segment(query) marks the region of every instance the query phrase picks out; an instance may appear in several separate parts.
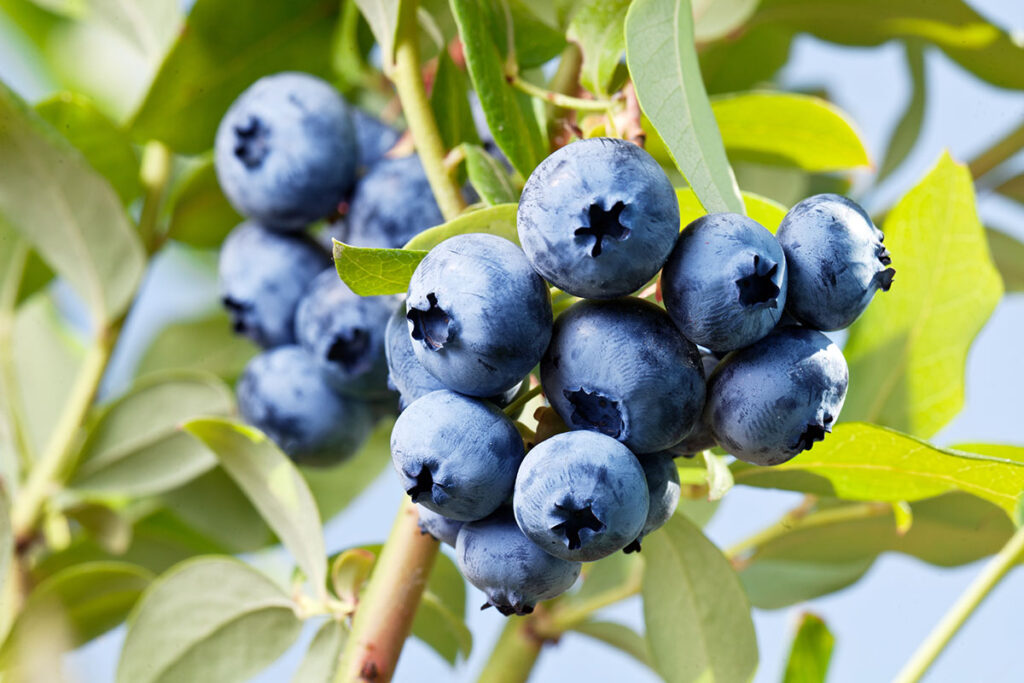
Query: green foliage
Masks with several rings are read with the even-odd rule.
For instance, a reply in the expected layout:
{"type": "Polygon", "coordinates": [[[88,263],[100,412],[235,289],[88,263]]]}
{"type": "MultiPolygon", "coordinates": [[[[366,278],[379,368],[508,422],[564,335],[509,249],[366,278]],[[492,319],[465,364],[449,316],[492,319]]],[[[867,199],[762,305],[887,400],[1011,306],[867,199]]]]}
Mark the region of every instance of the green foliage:
{"type": "Polygon", "coordinates": [[[412,634],[432,648],[450,664],[454,665],[460,656],[464,660],[468,658],[473,644],[472,635],[465,623],[466,599],[465,583],[455,563],[445,555],[439,555],[430,576],[412,625],[412,634]]]}
{"type": "Polygon", "coordinates": [[[368,24],[381,50],[382,60],[386,72],[390,69],[394,61],[394,48],[399,19],[400,0],[354,0],[364,18],[368,24]]]}
{"type": "Polygon", "coordinates": [[[447,52],[442,52],[438,60],[437,70],[430,96],[430,105],[438,124],[439,131],[446,148],[450,149],[456,147],[461,141],[479,142],[479,137],[476,130],[468,98],[468,80],[466,75],[454,62],[447,52]]]}
{"type": "Polygon", "coordinates": [[[625,25],[627,62],[641,107],[664,141],[679,171],[685,176],[703,206],[710,212],[730,211],[743,213],[744,205],[730,167],[701,77],[694,42],[691,10],[689,0],[636,0],[629,9],[625,25]]]}
{"type": "Polygon", "coordinates": [[[462,148],[465,154],[466,168],[469,180],[474,189],[485,203],[491,206],[518,202],[519,192],[513,185],[503,165],[478,145],[463,143],[462,148]]]}
{"type": "Polygon", "coordinates": [[[173,323],[162,330],[149,346],[136,369],[136,375],[140,377],[168,371],[186,371],[212,374],[231,384],[241,373],[249,359],[257,353],[257,347],[246,338],[233,333],[229,316],[221,310],[205,317],[185,322],[173,323]]]}
{"type": "Polygon", "coordinates": [[[793,641],[783,679],[783,683],[825,683],[835,639],[825,623],[820,617],[810,613],[803,613],[793,641]]]}
{"type": "Polygon", "coordinates": [[[332,683],[335,677],[341,653],[346,637],[346,631],[339,622],[329,618],[320,627],[312,640],[300,666],[293,678],[293,683],[332,683]]]}
{"type": "Polygon", "coordinates": [[[625,49],[624,23],[630,0],[585,0],[577,10],[570,24],[567,35],[569,39],[579,44],[583,55],[580,77],[581,85],[596,94],[605,96],[609,95],[608,88],[625,49]]]}
{"type": "Polygon", "coordinates": [[[908,42],[905,46],[907,64],[911,79],[912,89],[907,105],[890,138],[885,156],[880,166],[876,182],[881,182],[906,159],[918,139],[923,122],[927,97],[927,85],[924,58],[924,50],[918,42],[908,42]]]}
{"type": "Polygon", "coordinates": [[[364,296],[395,294],[406,292],[413,271],[427,252],[422,250],[368,248],[356,247],[334,240],[334,260],[339,276],[354,293],[364,296]]]}
{"type": "Polygon", "coordinates": [[[176,182],[167,202],[170,208],[167,231],[167,237],[194,247],[205,248],[217,248],[235,225],[241,222],[242,218],[229,203],[221,190],[216,177],[211,154],[184,171],[181,178],[176,182]]]}
{"type": "Polygon", "coordinates": [[[605,621],[589,620],[575,626],[572,631],[583,634],[609,645],[630,656],[648,667],[652,666],[647,643],[644,637],[638,634],[630,628],[618,623],[605,621]]]}
{"type": "Polygon", "coordinates": [[[287,594],[265,576],[235,559],[203,556],[175,566],[150,586],[131,615],[117,673],[118,683],[151,683],[173,681],[244,681],[257,673],[283,653],[299,635],[301,623],[287,594]]]}
{"type": "Polygon", "coordinates": [[[342,510],[353,500],[386,468],[390,465],[390,435],[394,420],[386,419],[378,423],[365,443],[353,457],[336,466],[330,467],[302,468],[301,471],[316,501],[321,519],[328,520],[342,510]]]}
{"type": "Polygon", "coordinates": [[[1004,232],[994,229],[986,229],[986,236],[992,259],[1002,278],[1004,286],[1007,292],[1019,292],[1024,291],[1024,244],[1004,232]]]}
{"type": "Polygon", "coordinates": [[[420,233],[407,243],[405,249],[418,250],[429,250],[446,239],[458,235],[472,233],[484,233],[496,235],[518,244],[518,235],[516,225],[516,204],[506,203],[466,213],[450,221],[420,233]]]}
{"type": "Polygon", "coordinates": [[[888,213],[883,228],[897,274],[893,289],[876,298],[852,328],[844,351],[850,367],[850,386],[843,412],[843,419],[876,422],[925,438],[932,436],[958,412],[963,405],[965,361],[970,344],[999,301],[1004,288],[988,253],[983,230],[977,217],[971,180],[967,169],[944,154],[929,174],[888,213]]]}
{"type": "Polygon", "coordinates": [[[673,683],[691,681],[746,681],[754,674],[758,659],[756,639],[748,600],[736,575],[726,558],[697,528],[677,514],[663,527],[646,541],[643,552],[646,564],[643,583],[644,612],[648,643],[655,670],[666,680],[673,683]]]}
{"type": "MultiPolygon", "coordinates": [[[[747,215],[774,233],[787,212],[786,208],[773,200],[748,192],[744,192],[743,197],[746,208],[747,215]]],[[[691,222],[708,213],[700,203],[692,189],[687,188],[675,190],[680,206],[681,225],[684,229],[691,222]]]]}

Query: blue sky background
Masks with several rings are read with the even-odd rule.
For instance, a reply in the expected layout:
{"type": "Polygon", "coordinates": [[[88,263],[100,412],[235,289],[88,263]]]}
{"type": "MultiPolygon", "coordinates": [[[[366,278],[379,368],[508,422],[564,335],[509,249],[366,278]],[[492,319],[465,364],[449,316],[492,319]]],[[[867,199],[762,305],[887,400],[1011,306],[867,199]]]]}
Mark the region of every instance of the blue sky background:
{"type": "MultiPolygon", "coordinates": [[[[829,680],[836,683],[890,680],[939,618],[979,571],[982,563],[942,570],[901,555],[884,555],[856,586],[791,609],[753,612],[762,660],[755,681],[776,681],[780,676],[797,616],[805,608],[823,616],[837,638],[829,680]]],[[[1024,119],[1024,93],[1003,91],[979,82],[933,49],[926,60],[929,85],[927,115],[919,142],[901,169],[865,201],[869,211],[885,208],[916,182],[946,148],[959,160],[967,160],[1024,119]]],[[[909,96],[909,81],[899,44],[864,49],[839,47],[805,37],[798,39],[781,79],[786,88],[823,88],[856,122],[876,164],[881,160],[888,138],[909,96]]],[[[1024,295],[1006,296],[974,344],[968,361],[966,406],[961,414],[933,440],[940,445],[976,441],[1024,445],[1020,387],[1024,386],[1024,364],[1020,357],[1024,335],[1024,295]]],[[[1024,599],[1024,571],[1007,576],[947,649],[926,679],[930,682],[980,680],[994,683],[1024,680],[1024,667],[1018,654],[1024,599]]],[[[142,299],[147,304],[132,320],[108,378],[108,388],[116,390],[129,380],[131,369],[153,334],[167,321],[193,316],[216,304],[216,279],[210,263],[197,262],[172,251],[162,256],[148,277],[142,299]]],[[[653,681],[657,678],[634,660],[572,633],[542,655],[532,681],[612,680],[653,681]]],[[[420,642],[410,640],[398,670],[397,681],[473,681],[505,620],[493,611],[476,612],[483,595],[471,588],[469,624],[475,638],[473,657],[453,670],[420,642]]],[[[388,471],[325,530],[329,550],[383,540],[402,493],[388,471]]],[[[800,499],[796,494],[740,488],[729,493],[705,532],[724,547],[765,526],[800,499]]],[[[68,670],[83,683],[112,682],[123,631],[118,629],[68,657],[68,670]]],[[[0,77],[33,100],[47,91],[18,53],[0,21],[0,77]]],[[[980,190],[978,207],[984,221],[1024,239],[1024,209],[980,190]]],[[[970,4],[998,24],[1024,37],[1024,3],[1019,0],[971,0],[970,4]]],[[[257,679],[264,682],[288,680],[312,634],[309,629],[284,659],[257,679]]],[[[640,602],[634,599],[608,610],[606,616],[642,629],[640,602]]],[[[252,558],[260,567],[282,577],[290,569],[283,554],[274,551],[252,558]]],[[[1024,171],[1024,158],[1017,156],[1014,168],[1024,171]]]]}

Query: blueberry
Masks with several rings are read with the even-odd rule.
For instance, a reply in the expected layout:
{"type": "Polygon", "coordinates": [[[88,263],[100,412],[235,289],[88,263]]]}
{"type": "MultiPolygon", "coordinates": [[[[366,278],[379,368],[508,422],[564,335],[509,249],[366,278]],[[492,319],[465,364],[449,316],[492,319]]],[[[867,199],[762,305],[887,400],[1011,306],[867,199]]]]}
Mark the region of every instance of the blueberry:
{"type": "Polygon", "coordinates": [[[263,431],[281,450],[298,463],[314,465],[331,465],[351,456],[368,437],[374,422],[372,409],[363,402],[338,395],[325,383],[314,359],[298,346],[283,346],[257,355],[247,365],[237,385],[237,399],[240,412],[245,421],[263,431]]]}
{"type": "Polygon", "coordinates": [[[840,349],[822,333],[806,328],[792,326],[778,329],[755,344],[726,356],[710,378],[708,387],[707,418],[718,443],[737,458],[756,465],[776,465],[788,460],[824,438],[837,420],[846,395],[848,380],[847,364],[840,349]]]}
{"type": "Polygon", "coordinates": [[[649,494],[649,507],[648,514],[641,533],[634,541],[624,548],[625,553],[641,551],[641,542],[643,538],[666,523],[676,511],[681,494],[680,479],[672,454],[667,452],[643,455],[639,460],[644,472],[649,494]]]}
{"type": "Polygon", "coordinates": [[[413,237],[426,229],[443,223],[444,219],[435,200],[418,155],[380,159],[359,182],[352,198],[340,240],[355,246],[379,248],[400,248],[413,237]]]}
{"type": "Polygon", "coordinates": [[[606,138],[592,138],[572,143],[556,151],[538,165],[527,181],[519,202],[517,217],[518,232],[523,248],[534,267],[545,279],[561,289],[576,296],[603,299],[625,295],[637,290],[654,277],[668,256],[679,232],[679,209],[674,189],[664,172],[649,154],[637,146],[622,140],[606,138]]]}
{"type": "Polygon", "coordinates": [[[218,178],[227,198],[240,213],[275,229],[298,229],[335,211],[354,181],[357,154],[355,134],[348,106],[334,88],[324,81],[307,74],[286,72],[260,78],[234,101],[220,123],[215,140],[215,164],[218,178]]]}
{"type": "Polygon", "coordinates": [[[222,301],[231,316],[235,331],[248,337],[258,344],[267,348],[294,343],[294,320],[296,308],[307,286],[325,268],[331,264],[329,255],[306,235],[275,232],[250,221],[241,224],[230,233],[222,245],[219,261],[219,276],[222,301]]]}
{"type": "Polygon", "coordinates": [[[740,214],[720,213],[706,215],[692,222],[683,230],[664,268],[661,284],[665,307],[683,334],[693,342],[717,352],[729,351],[749,345],[768,334],[780,320],[787,295],[787,265],[782,249],[775,237],[763,226],[740,214]]]}
{"type": "Polygon", "coordinates": [[[418,511],[418,523],[421,533],[430,535],[434,538],[454,548],[459,531],[464,523],[460,521],[452,520],[429,509],[422,505],[417,505],[418,511]]]}
{"type": "Polygon", "coordinates": [[[790,282],[787,310],[802,323],[819,330],[837,330],[849,326],[866,308],[877,290],[888,291],[896,271],[890,267],[891,258],[883,243],[884,236],[861,207],[847,198],[833,194],[820,194],[801,201],[787,213],[779,228],[777,235],[786,256],[790,282]]]}
{"type": "MultiPolygon", "coordinates": [[[[702,417],[698,419],[697,424],[687,437],[671,448],[672,453],[676,455],[690,456],[705,450],[711,449],[717,445],[706,418],[706,413],[702,413],[702,417]]],[[[702,353],[701,358],[704,378],[708,379],[721,360],[712,353],[702,353]]]]}
{"type": "Polygon", "coordinates": [[[570,588],[580,574],[582,563],[557,558],[541,550],[522,533],[508,509],[504,508],[488,518],[463,525],[458,535],[456,547],[457,564],[464,577],[473,585],[484,592],[488,601],[483,607],[494,606],[503,615],[524,615],[532,612],[537,602],[556,597],[570,588]]]}
{"type": "Polygon", "coordinates": [[[410,281],[406,306],[415,355],[427,370],[454,391],[474,396],[486,397],[502,393],[514,387],[540,360],[551,337],[552,311],[547,288],[543,280],[534,272],[522,251],[512,243],[497,236],[484,234],[466,234],[447,239],[430,251],[417,267],[410,281]]]}
{"type": "Polygon", "coordinates": [[[466,521],[481,519],[497,509],[512,493],[517,470],[524,456],[523,442],[512,421],[493,405],[448,391],[436,391],[416,400],[403,411],[396,422],[391,435],[392,461],[406,491],[414,502],[453,520],[466,521]]]}
{"type": "Polygon", "coordinates": [[[351,112],[358,152],[357,158],[359,167],[364,173],[384,158],[386,153],[399,141],[400,134],[397,130],[383,122],[373,115],[354,107],[351,112]]]}
{"type": "Polygon", "coordinates": [[[516,520],[524,533],[545,551],[566,560],[594,561],[622,549],[640,535],[648,515],[649,495],[642,467],[629,449],[611,437],[588,431],[574,431],[556,435],[538,444],[524,459],[517,477],[513,501],[516,520]]]}
{"type": "Polygon", "coordinates": [[[681,335],[665,312],[652,303],[636,298],[623,298],[610,301],[583,301],[575,304],[556,319],[551,342],[541,364],[541,382],[548,400],[565,422],[572,428],[593,430],[615,438],[635,452],[646,453],[666,449],[681,441],[697,423],[705,401],[705,383],[699,354],[695,346],[681,335]]]}
{"type": "Polygon", "coordinates": [[[384,349],[386,325],[395,302],[393,297],[380,296],[362,297],[352,292],[340,279],[335,269],[331,266],[315,278],[298,306],[295,319],[296,336],[300,344],[315,358],[333,387],[341,393],[364,396],[381,395],[386,392],[387,363],[384,349]]]}

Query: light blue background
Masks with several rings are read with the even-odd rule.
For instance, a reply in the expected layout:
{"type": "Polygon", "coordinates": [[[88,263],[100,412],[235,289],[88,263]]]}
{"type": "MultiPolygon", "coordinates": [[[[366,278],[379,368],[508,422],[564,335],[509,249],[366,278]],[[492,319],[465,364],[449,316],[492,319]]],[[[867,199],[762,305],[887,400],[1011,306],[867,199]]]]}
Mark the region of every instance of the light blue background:
{"type": "MultiPolygon", "coordinates": [[[[756,681],[779,680],[798,613],[806,608],[824,617],[837,638],[829,681],[857,683],[891,679],[935,623],[979,571],[981,563],[950,570],[937,569],[912,558],[886,554],[855,587],[792,609],[753,612],[762,659],[756,681]]],[[[934,49],[927,56],[928,115],[918,144],[901,169],[864,202],[874,212],[891,204],[931,166],[945,147],[959,160],[967,160],[1024,119],[1024,93],[1002,91],[979,82],[934,49]]],[[[910,94],[900,46],[893,44],[867,49],[842,48],[804,37],[798,39],[781,80],[786,88],[823,88],[857,123],[876,163],[880,162],[890,133],[910,94]]],[[[974,440],[1024,445],[1022,394],[1024,367],[1019,355],[1024,345],[1024,296],[1006,296],[974,344],[968,362],[966,407],[934,440],[941,445],[974,440]]],[[[1024,572],[1017,571],[1002,582],[938,660],[927,681],[1024,681],[1024,664],[1020,657],[1024,601],[1024,572]]],[[[216,284],[210,268],[171,252],[160,259],[147,279],[142,298],[144,305],[131,321],[105,387],[113,392],[123,387],[138,356],[158,327],[170,320],[194,315],[215,304],[216,284]]],[[[656,677],[629,658],[571,633],[541,655],[533,681],[656,681],[656,677]]],[[[505,620],[493,611],[476,612],[483,595],[471,588],[469,625],[476,639],[472,658],[453,670],[417,640],[408,644],[397,673],[397,681],[473,681],[505,620]]],[[[388,472],[325,529],[329,550],[383,540],[402,494],[388,472]]],[[[799,495],[739,488],[730,492],[706,531],[713,541],[725,547],[769,523],[799,500],[799,495]]],[[[82,682],[112,682],[123,631],[118,629],[68,657],[67,670],[82,682]]],[[[0,76],[32,100],[46,92],[10,41],[8,29],[0,22],[0,76]]],[[[983,220],[1024,239],[1024,209],[981,189],[978,206],[983,220]]],[[[1019,0],[973,0],[969,3],[995,22],[1024,37],[1024,3],[1019,0]]],[[[258,679],[266,682],[288,680],[312,634],[309,630],[285,658],[258,679]]],[[[642,629],[640,602],[634,599],[609,610],[607,616],[642,629]]],[[[283,576],[288,568],[282,553],[268,553],[253,559],[264,569],[283,576]]],[[[1014,168],[1024,171],[1024,159],[1017,155],[1014,168]]]]}

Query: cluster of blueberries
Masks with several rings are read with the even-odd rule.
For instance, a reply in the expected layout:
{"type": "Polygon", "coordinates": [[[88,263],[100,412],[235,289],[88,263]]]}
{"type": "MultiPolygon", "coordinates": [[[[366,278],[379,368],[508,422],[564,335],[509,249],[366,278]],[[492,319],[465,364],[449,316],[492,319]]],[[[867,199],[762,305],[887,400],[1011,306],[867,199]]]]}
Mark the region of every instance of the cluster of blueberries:
{"type": "Polygon", "coordinates": [[[355,452],[369,434],[378,415],[392,409],[383,347],[385,327],[397,301],[389,297],[362,298],[352,293],[336,275],[328,248],[331,236],[366,247],[400,247],[419,231],[444,222],[417,156],[391,157],[385,154],[399,142],[399,132],[347,102],[330,84],[308,74],[286,72],[262,78],[240,95],[223,118],[215,140],[215,166],[220,184],[230,203],[248,219],[232,231],[221,248],[219,271],[222,300],[237,331],[265,349],[247,365],[236,389],[241,416],[270,436],[292,459],[305,464],[333,464],[355,452]],[[309,227],[327,218],[319,233],[309,227]]]}
{"type": "Polygon", "coordinates": [[[776,234],[741,214],[708,214],[681,230],[676,192],[659,164],[641,148],[619,139],[597,138],[576,141],[551,154],[529,176],[519,202],[517,224],[520,245],[491,234],[464,234],[446,240],[426,254],[411,278],[406,297],[357,297],[339,280],[323,247],[304,231],[308,224],[347,208],[329,231],[357,246],[399,247],[419,231],[442,221],[416,157],[385,158],[398,136],[393,130],[346,104],[330,86],[307,75],[282,74],[259,80],[234,103],[221,124],[216,143],[217,173],[228,198],[248,219],[225,240],[220,263],[224,301],[240,331],[269,349],[249,363],[237,387],[240,412],[299,462],[336,462],[354,449],[373,425],[373,402],[398,394],[400,413],[391,435],[391,459],[406,492],[418,506],[421,529],[455,547],[460,570],[502,614],[525,614],[571,587],[585,563],[619,551],[639,551],[642,538],[672,517],[681,493],[674,459],[718,446],[739,459],[762,466],[782,463],[825,437],[838,417],[846,392],[849,371],[840,349],[821,332],[841,329],[860,316],[878,289],[888,290],[894,274],[882,235],[859,205],[837,195],[815,195],[789,210],[776,234]],[[516,417],[538,364],[541,390],[561,422],[527,452],[516,417]],[[555,319],[552,307],[576,300],[555,319]]]}

